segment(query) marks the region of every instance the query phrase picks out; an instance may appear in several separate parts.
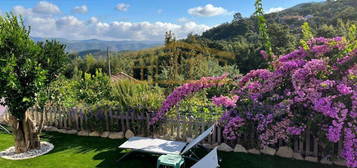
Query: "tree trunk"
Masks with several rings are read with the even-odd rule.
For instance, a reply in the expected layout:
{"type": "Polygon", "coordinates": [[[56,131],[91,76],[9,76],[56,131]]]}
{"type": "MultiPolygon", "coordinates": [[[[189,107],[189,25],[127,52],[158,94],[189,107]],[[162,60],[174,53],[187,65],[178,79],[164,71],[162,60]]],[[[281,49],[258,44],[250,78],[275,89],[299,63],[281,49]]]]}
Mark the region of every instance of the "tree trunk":
{"type": "Polygon", "coordinates": [[[34,122],[30,117],[26,111],[25,118],[21,120],[16,119],[15,117],[11,116],[10,121],[13,129],[13,133],[15,137],[15,149],[16,153],[21,153],[26,152],[33,149],[39,149],[40,147],[40,142],[39,131],[38,131],[34,122]]]}

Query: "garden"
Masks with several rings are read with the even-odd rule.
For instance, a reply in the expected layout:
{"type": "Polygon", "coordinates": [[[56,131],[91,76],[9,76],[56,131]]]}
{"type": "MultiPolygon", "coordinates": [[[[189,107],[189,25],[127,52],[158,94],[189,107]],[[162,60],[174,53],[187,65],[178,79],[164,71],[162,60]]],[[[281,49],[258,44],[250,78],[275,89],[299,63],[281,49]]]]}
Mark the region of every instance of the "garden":
{"type": "MultiPolygon", "coordinates": [[[[1,105],[7,106],[7,112],[0,117],[0,123],[5,126],[0,132],[0,165],[5,168],[28,167],[155,167],[158,156],[139,152],[128,156],[122,160],[117,160],[130,151],[117,148],[135,136],[191,143],[213,124],[215,129],[198,144],[210,151],[218,149],[219,165],[224,168],[262,168],[277,167],[308,168],[357,167],[357,26],[347,22],[345,32],[339,36],[328,38],[315,36],[314,32],[307,22],[302,25],[299,44],[293,49],[277,55],[267,28],[267,22],[259,0],[256,5],[257,27],[261,46],[257,51],[265,64],[246,73],[240,73],[235,65],[221,65],[219,60],[204,57],[205,53],[201,53],[194,57],[180,57],[187,52],[183,47],[184,43],[173,39],[172,34],[166,33],[166,43],[162,52],[169,53],[165,65],[160,62],[148,72],[142,71],[139,76],[146,76],[147,80],[128,78],[113,80],[112,74],[101,67],[95,68],[101,61],[91,60],[91,56],[84,58],[72,58],[65,50],[66,46],[57,41],[35,42],[29,37],[30,29],[25,27],[22,19],[12,14],[0,17],[0,89],[1,105]],[[11,135],[2,130],[11,130],[11,135]]],[[[193,148],[199,159],[208,154],[204,149],[193,148]]],[[[190,167],[196,163],[185,159],[185,167],[190,167]]],[[[130,69],[131,64],[120,66],[121,70],[130,69]]]]}

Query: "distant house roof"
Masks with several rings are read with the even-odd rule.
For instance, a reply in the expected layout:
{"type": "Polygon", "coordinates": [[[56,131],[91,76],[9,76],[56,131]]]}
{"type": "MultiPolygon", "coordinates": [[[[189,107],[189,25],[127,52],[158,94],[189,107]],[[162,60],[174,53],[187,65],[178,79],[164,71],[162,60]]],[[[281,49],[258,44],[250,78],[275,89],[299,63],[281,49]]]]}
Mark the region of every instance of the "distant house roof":
{"type": "Polygon", "coordinates": [[[129,75],[123,72],[121,72],[117,74],[111,76],[111,81],[113,82],[123,80],[132,80],[136,81],[138,80],[129,75]]]}

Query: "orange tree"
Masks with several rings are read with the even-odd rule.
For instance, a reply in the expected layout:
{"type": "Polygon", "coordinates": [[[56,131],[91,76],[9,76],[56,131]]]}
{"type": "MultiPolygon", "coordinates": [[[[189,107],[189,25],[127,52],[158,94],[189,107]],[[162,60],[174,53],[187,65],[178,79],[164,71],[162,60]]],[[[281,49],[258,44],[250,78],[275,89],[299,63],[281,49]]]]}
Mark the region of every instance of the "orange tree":
{"type": "Polygon", "coordinates": [[[29,36],[29,31],[24,25],[22,20],[12,14],[8,14],[4,17],[0,16],[0,97],[5,98],[1,105],[6,105],[11,115],[10,123],[13,128],[13,133],[15,137],[15,148],[17,153],[25,152],[32,149],[36,149],[40,147],[40,140],[39,136],[41,129],[37,126],[26,112],[31,107],[37,104],[43,107],[50,94],[44,94],[52,80],[55,80],[67,60],[68,56],[64,50],[66,46],[54,41],[47,41],[43,43],[35,43],[29,36]]]}

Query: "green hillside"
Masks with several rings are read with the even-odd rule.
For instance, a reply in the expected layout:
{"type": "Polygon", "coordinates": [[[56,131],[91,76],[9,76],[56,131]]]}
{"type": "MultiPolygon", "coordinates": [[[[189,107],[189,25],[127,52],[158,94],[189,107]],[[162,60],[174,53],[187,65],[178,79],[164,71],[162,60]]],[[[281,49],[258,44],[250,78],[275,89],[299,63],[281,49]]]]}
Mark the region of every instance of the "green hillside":
{"type": "MultiPolygon", "coordinates": [[[[172,45],[167,45],[149,49],[116,53],[112,53],[113,72],[118,72],[123,71],[139,79],[159,78],[180,80],[176,78],[193,79],[203,75],[212,75],[196,72],[199,66],[209,67],[213,64],[219,69],[218,65],[222,66],[226,65],[238,68],[240,72],[244,74],[253,69],[267,68],[268,61],[264,59],[260,53],[264,48],[261,40],[259,37],[257,19],[254,15],[248,18],[243,18],[240,13],[236,13],[233,20],[210,29],[201,35],[197,35],[189,34],[186,39],[178,40],[174,39],[172,45]],[[184,74],[181,78],[173,74],[184,74]],[[163,75],[167,77],[158,77],[163,75]]],[[[348,31],[348,27],[352,24],[357,23],[357,0],[331,0],[326,2],[300,4],[291,8],[275,13],[266,14],[267,24],[274,54],[278,56],[290,52],[300,45],[300,40],[302,37],[301,25],[305,22],[310,23],[314,37],[326,37],[345,36],[348,31]]],[[[90,64],[92,67],[80,66],[79,70],[95,73],[95,68],[102,67],[106,73],[106,52],[94,50],[77,53],[83,59],[87,53],[99,60],[95,63],[85,63],[94,58],[78,60],[76,64],[90,64]]]]}
{"type": "MultiPolygon", "coordinates": [[[[280,12],[265,15],[269,24],[281,24],[282,27],[287,26],[291,29],[291,32],[298,33],[301,25],[305,22],[308,22],[315,30],[322,29],[328,25],[337,26],[341,22],[357,22],[357,0],[329,0],[329,1],[317,3],[308,3],[300,4],[291,8],[286,9],[280,12]]],[[[236,18],[231,22],[222,24],[203,33],[202,37],[207,39],[214,40],[233,40],[238,38],[242,36],[248,37],[257,32],[256,18],[252,16],[248,18],[236,18]]]]}

